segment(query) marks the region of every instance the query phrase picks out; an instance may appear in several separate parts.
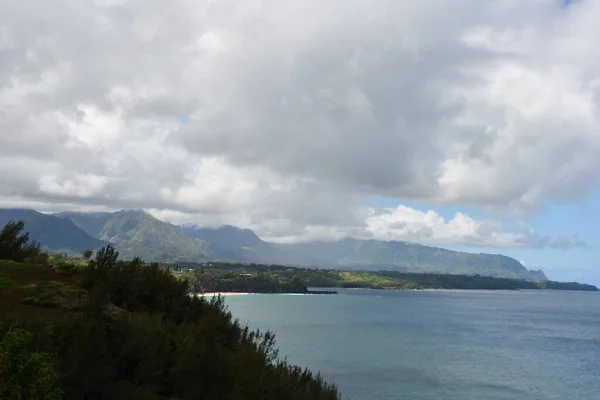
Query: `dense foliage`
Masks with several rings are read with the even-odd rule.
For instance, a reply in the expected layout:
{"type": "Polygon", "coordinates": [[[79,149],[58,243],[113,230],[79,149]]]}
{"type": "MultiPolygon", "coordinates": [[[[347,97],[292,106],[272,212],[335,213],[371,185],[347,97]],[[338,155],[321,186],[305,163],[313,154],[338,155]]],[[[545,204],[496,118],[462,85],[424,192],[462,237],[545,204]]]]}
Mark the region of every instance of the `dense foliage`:
{"type": "Polygon", "coordinates": [[[257,399],[271,400],[286,399],[339,399],[336,389],[308,370],[290,365],[278,358],[273,334],[243,327],[227,310],[221,297],[209,300],[188,295],[189,284],[157,264],[145,264],[139,259],[120,261],[118,252],[110,245],[99,250],[87,266],[73,265],[68,268],[69,260],[62,260],[54,265],[55,270],[69,272],[58,274],[50,266],[0,261],[0,276],[20,284],[35,282],[31,288],[27,285],[14,285],[0,289],[0,320],[6,328],[0,329],[0,398],[29,399],[218,399],[228,400],[257,399]]]}
{"type": "Polygon", "coordinates": [[[36,351],[33,347],[33,334],[24,329],[13,326],[8,327],[0,326],[0,399],[29,400],[60,400],[64,393],[61,388],[54,366],[54,360],[49,353],[36,351]]]}
{"type": "Polygon", "coordinates": [[[36,258],[40,253],[38,244],[34,242],[30,241],[29,233],[24,231],[25,223],[21,220],[17,221],[9,221],[0,232],[0,259],[6,259],[20,262],[28,258],[36,258]]]}

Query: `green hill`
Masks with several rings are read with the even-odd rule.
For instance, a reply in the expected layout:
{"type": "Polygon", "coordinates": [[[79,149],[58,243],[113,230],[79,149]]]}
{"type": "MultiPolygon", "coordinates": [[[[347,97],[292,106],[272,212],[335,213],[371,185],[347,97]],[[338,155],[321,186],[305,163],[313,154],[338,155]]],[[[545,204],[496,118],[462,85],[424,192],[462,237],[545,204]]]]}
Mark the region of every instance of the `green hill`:
{"type": "Polygon", "coordinates": [[[207,245],[203,240],[189,236],[179,227],[159,220],[142,211],[124,210],[110,215],[98,235],[99,239],[115,244],[124,258],[142,257],[151,260],[177,261],[182,260],[201,260],[209,258],[206,251],[207,245]]]}

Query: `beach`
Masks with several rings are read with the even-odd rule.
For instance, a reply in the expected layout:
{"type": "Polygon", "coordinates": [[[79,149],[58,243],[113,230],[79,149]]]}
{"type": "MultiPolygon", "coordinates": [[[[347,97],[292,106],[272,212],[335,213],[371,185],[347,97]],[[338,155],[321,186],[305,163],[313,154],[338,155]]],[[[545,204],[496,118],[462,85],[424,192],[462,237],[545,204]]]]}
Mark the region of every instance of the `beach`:
{"type": "Polygon", "coordinates": [[[221,296],[230,296],[249,295],[254,294],[256,293],[242,292],[207,292],[203,293],[190,293],[190,296],[208,297],[221,296]]]}

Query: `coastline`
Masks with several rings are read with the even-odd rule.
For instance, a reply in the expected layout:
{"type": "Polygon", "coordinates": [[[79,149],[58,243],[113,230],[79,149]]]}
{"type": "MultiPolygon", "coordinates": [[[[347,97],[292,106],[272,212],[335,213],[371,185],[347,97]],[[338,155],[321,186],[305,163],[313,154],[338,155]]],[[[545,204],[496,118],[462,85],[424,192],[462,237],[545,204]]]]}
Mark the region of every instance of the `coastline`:
{"type": "Polygon", "coordinates": [[[338,291],[324,290],[312,290],[305,292],[203,292],[205,293],[195,292],[189,293],[189,296],[196,297],[204,297],[227,296],[249,295],[264,294],[271,294],[288,295],[292,294],[297,295],[325,295],[338,294],[338,291]]]}
{"type": "Polygon", "coordinates": [[[207,292],[203,293],[190,293],[189,295],[193,297],[206,297],[225,296],[248,295],[256,294],[258,293],[242,292],[207,292]]]}

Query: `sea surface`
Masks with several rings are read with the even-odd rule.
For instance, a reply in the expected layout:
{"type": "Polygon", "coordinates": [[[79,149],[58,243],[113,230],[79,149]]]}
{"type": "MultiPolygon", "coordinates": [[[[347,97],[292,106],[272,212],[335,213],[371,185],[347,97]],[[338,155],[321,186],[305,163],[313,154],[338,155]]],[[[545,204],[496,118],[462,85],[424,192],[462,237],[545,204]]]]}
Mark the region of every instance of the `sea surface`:
{"type": "Polygon", "coordinates": [[[344,399],[357,400],[471,400],[600,400],[600,292],[538,291],[416,291],[340,290],[340,295],[255,295],[226,297],[226,303],[234,316],[251,326],[275,332],[280,355],[292,363],[320,372],[325,378],[338,386],[344,399]]]}

